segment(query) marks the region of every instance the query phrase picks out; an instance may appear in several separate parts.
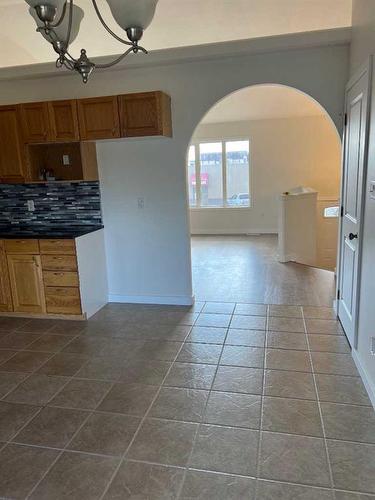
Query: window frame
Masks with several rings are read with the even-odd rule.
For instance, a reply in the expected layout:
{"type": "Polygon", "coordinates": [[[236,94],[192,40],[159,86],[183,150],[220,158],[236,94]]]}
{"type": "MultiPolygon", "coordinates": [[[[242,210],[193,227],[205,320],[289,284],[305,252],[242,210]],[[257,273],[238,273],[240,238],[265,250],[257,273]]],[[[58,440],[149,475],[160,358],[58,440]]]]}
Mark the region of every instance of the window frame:
{"type": "MultiPolygon", "coordinates": [[[[196,205],[190,205],[190,200],[188,196],[188,205],[190,210],[221,210],[225,209],[236,210],[248,210],[253,207],[252,178],[252,172],[250,156],[250,148],[251,142],[249,137],[240,137],[237,136],[233,137],[206,138],[193,141],[189,144],[189,148],[194,145],[195,157],[196,194],[196,205]],[[228,205],[227,194],[227,168],[226,145],[227,142],[235,142],[246,141],[249,145],[249,163],[248,167],[249,171],[249,184],[248,188],[249,196],[249,206],[238,206],[228,205]],[[223,204],[219,206],[201,206],[201,179],[200,144],[207,144],[209,143],[222,143],[222,180],[223,200],[223,204]]],[[[187,167],[185,171],[189,171],[187,167]]]]}

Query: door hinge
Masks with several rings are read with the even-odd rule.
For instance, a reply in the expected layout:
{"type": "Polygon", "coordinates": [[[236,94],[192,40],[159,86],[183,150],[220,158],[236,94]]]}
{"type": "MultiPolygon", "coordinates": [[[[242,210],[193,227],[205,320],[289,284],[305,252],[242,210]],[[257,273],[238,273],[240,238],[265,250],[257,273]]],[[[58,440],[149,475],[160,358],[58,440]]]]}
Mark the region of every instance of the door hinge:
{"type": "Polygon", "coordinates": [[[342,204],[340,212],[341,217],[345,216],[344,215],[344,207],[342,204]]]}
{"type": "Polygon", "coordinates": [[[344,126],[347,126],[348,120],[348,116],[346,112],[344,115],[344,126]]]}
{"type": "Polygon", "coordinates": [[[337,290],[337,300],[340,300],[340,295],[341,297],[340,291],[341,290],[337,290]]]}

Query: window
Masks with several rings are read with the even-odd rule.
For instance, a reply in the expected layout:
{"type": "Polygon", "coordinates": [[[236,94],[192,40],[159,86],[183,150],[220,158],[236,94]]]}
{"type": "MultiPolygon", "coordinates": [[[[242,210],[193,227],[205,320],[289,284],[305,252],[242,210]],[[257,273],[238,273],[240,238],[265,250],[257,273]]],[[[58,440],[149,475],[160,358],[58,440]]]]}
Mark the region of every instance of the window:
{"type": "Polygon", "coordinates": [[[188,156],[188,175],[189,201],[190,207],[211,208],[220,207],[237,208],[250,206],[250,176],[249,153],[249,140],[230,140],[226,141],[201,142],[190,145],[188,156]]]}

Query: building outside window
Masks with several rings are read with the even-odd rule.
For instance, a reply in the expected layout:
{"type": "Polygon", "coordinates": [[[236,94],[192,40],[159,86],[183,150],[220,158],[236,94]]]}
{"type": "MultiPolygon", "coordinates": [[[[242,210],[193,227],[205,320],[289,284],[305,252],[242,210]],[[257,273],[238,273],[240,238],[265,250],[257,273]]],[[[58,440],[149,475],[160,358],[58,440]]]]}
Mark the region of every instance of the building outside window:
{"type": "Polygon", "coordinates": [[[238,208],[251,206],[249,144],[249,140],[221,140],[209,142],[199,142],[191,144],[188,155],[188,166],[187,170],[189,193],[189,204],[191,208],[238,208]]]}

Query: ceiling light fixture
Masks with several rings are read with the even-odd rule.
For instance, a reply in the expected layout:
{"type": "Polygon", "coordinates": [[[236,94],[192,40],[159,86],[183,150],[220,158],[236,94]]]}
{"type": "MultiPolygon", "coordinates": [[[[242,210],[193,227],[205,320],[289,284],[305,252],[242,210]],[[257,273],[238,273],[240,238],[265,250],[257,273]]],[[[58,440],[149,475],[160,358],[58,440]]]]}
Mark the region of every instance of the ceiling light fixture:
{"type": "Polygon", "coordinates": [[[147,54],[147,50],[138,44],[144,31],[152,21],[158,0],[106,0],[116,22],[126,33],[128,40],[125,40],[112,31],[106,23],[98,7],[96,0],[92,0],[93,7],[102,25],[116,40],[129,47],[124,53],[113,61],[106,64],[97,64],[90,60],[85,49],[81,50],[80,57],[76,59],[69,53],[69,47],[78,35],[80,24],[84,16],[83,10],[74,4],[74,0],[25,0],[30,7],[29,11],[37,25],[37,30],[51,44],[58,55],[56,62],[56,67],[64,67],[81,75],[83,82],[87,83],[89,77],[95,68],[108,68],[122,61],[128,54],[141,52],[147,54]]]}

